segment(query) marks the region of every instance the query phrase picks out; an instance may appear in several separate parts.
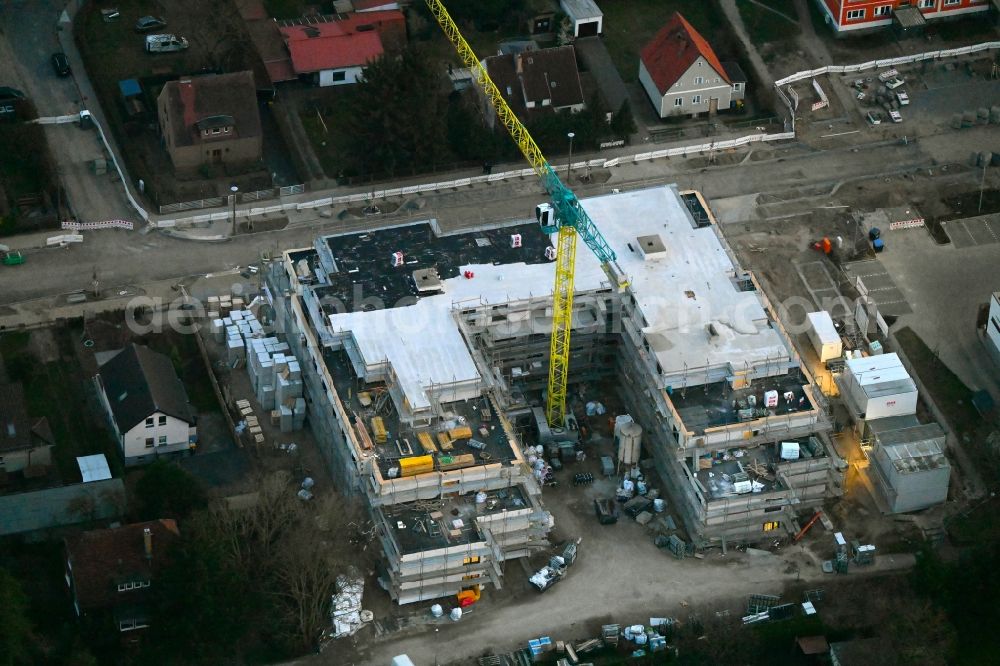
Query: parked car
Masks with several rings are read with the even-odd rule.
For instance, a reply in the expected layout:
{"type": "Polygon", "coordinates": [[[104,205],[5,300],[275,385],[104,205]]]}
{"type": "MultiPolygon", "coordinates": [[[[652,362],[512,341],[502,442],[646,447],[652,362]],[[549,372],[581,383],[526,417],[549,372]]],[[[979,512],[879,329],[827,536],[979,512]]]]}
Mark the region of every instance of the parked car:
{"type": "Polygon", "coordinates": [[[58,52],[60,53],[54,53],[51,57],[51,63],[56,74],[61,77],[65,77],[70,75],[71,71],[70,65],[67,57],[64,53],[58,52]]]}
{"type": "Polygon", "coordinates": [[[895,110],[889,110],[889,116],[893,123],[902,123],[903,119],[899,111],[895,110]]]}
{"type": "Polygon", "coordinates": [[[904,106],[909,105],[910,101],[908,95],[905,91],[900,91],[896,93],[897,100],[900,106],[904,106]]]}
{"type": "Polygon", "coordinates": [[[0,86],[0,101],[18,100],[22,100],[26,98],[25,94],[18,89],[6,86],[0,86]]]}
{"type": "Polygon", "coordinates": [[[147,35],[145,41],[145,50],[150,53],[160,53],[177,52],[187,49],[189,45],[187,39],[170,34],[158,34],[156,35],[147,35]]]}
{"type": "Polygon", "coordinates": [[[890,90],[894,90],[901,86],[906,82],[902,79],[897,77],[889,80],[885,82],[886,87],[890,90]]]}
{"type": "Polygon", "coordinates": [[[881,125],[881,118],[878,112],[873,111],[869,111],[866,115],[868,122],[872,125],[881,125]]]}
{"type": "Polygon", "coordinates": [[[136,32],[149,32],[165,28],[167,24],[163,19],[153,16],[143,16],[136,21],[135,28],[136,32]]]}

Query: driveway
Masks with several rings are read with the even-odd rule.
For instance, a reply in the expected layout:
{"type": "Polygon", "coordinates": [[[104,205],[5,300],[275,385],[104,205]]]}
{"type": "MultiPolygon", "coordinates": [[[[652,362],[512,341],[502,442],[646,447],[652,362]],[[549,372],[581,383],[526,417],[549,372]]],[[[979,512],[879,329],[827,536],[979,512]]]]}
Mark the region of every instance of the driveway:
{"type": "MultiPolygon", "coordinates": [[[[74,114],[84,108],[89,108],[97,101],[80,92],[90,90],[82,63],[71,43],[70,23],[60,21],[66,2],[58,0],[15,0],[5,3],[0,18],[0,79],[22,90],[31,97],[41,117],[74,114]],[[52,54],[64,50],[67,54],[74,74],[69,77],[57,77],[49,61],[52,54]],[[64,45],[60,45],[60,33],[64,39],[64,45]]],[[[46,135],[66,197],[75,216],[81,221],[100,221],[119,218],[136,220],[136,214],[128,205],[116,177],[95,174],[91,171],[93,160],[106,154],[95,131],[81,131],[74,125],[46,126],[46,135]]]]}

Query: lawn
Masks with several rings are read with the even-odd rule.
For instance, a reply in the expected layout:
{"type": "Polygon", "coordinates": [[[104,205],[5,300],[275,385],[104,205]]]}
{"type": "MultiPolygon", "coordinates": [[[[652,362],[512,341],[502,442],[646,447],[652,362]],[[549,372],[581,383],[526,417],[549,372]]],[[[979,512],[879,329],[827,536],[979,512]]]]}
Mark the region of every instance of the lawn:
{"type": "Polygon", "coordinates": [[[792,0],[737,0],[737,5],[746,30],[755,44],[759,45],[777,42],[783,42],[793,39],[801,32],[797,22],[797,14],[792,0]],[[783,17],[779,13],[789,17],[796,22],[791,21],[783,17]],[[776,11],[770,11],[761,5],[769,7],[776,11]]]}
{"type": "Polygon", "coordinates": [[[670,18],[677,10],[718,50],[720,42],[729,42],[729,28],[715,3],[704,0],[693,2],[689,0],[622,0],[602,3],[601,8],[604,14],[604,42],[623,80],[630,83],[638,79],[639,51],[670,18]]]}
{"type": "Polygon", "coordinates": [[[120,468],[118,456],[112,440],[96,413],[96,401],[87,399],[92,392],[88,377],[79,364],[74,349],[74,340],[82,340],[82,328],[77,324],[48,330],[53,335],[59,358],[45,362],[36,355],[30,344],[30,336],[39,334],[25,332],[7,333],[0,336],[0,351],[11,380],[23,382],[29,414],[35,417],[47,416],[56,444],[53,451],[54,464],[64,482],[73,481],[79,474],[76,457],[104,452],[113,469],[120,468]]]}

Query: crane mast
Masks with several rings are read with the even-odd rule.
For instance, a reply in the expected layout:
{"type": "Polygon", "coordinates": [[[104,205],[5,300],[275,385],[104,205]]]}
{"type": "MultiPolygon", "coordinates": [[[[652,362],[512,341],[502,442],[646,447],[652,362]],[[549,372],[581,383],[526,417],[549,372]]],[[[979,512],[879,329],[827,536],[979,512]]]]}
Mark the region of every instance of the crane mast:
{"type": "Polygon", "coordinates": [[[627,286],[627,281],[616,261],[615,253],[581,205],[576,196],[559,178],[523,124],[513,112],[456,25],[441,0],[425,0],[428,7],[461,59],[492,104],[499,118],[542,183],[551,200],[552,209],[542,206],[536,207],[536,217],[543,232],[556,235],[556,259],[553,301],[553,317],[547,390],[546,417],[550,426],[563,427],[565,422],[574,290],[576,246],[578,237],[582,237],[585,243],[596,255],[614,287],[620,290],[627,286]]]}

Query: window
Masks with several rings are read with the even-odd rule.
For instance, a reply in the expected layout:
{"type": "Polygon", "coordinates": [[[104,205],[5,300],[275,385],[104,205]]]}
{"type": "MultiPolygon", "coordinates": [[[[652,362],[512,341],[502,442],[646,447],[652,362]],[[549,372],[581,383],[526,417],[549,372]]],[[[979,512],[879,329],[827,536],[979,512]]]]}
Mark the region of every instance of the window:
{"type": "Polygon", "coordinates": [[[470,556],[463,559],[463,565],[478,564],[481,560],[480,556],[470,556]]]}
{"type": "Polygon", "coordinates": [[[117,586],[118,591],[121,592],[137,589],[146,588],[150,587],[150,581],[146,580],[144,581],[131,581],[123,583],[119,583],[117,586]]]}
{"type": "Polygon", "coordinates": [[[150,428],[154,427],[154,420],[153,416],[145,419],[145,426],[146,428],[150,428]]]}
{"type": "Polygon", "coordinates": [[[874,8],[873,12],[874,16],[878,17],[883,16],[890,16],[892,7],[890,5],[883,5],[874,8]]]}
{"type": "Polygon", "coordinates": [[[119,621],[119,630],[122,632],[145,628],[149,626],[145,621],[141,620],[130,619],[128,620],[123,620],[119,621]]]}
{"type": "Polygon", "coordinates": [[[145,439],[145,447],[148,448],[152,448],[154,445],[154,439],[150,437],[145,439]]]}
{"type": "Polygon", "coordinates": [[[865,18],[866,9],[857,9],[855,10],[849,10],[847,13],[847,20],[857,20],[865,18]]]}
{"type": "Polygon", "coordinates": [[[695,95],[692,99],[692,104],[694,105],[698,105],[702,103],[702,100],[701,95],[695,95]]]}
{"type": "Polygon", "coordinates": [[[733,85],[734,90],[738,91],[742,90],[743,86],[743,83],[739,82],[738,82],[733,85]]]}
{"type": "Polygon", "coordinates": [[[167,436],[164,435],[160,436],[159,435],[158,446],[165,446],[167,443],[167,436]]]}
{"type": "Polygon", "coordinates": [[[944,3],[945,6],[952,6],[956,5],[960,3],[960,0],[945,0],[944,3]]]}
{"type": "Polygon", "coordinates": [[[164,415],[160,415],[158,418],[158,425],[161,426],[165,426],[167,423],[167,417],[164,415]]]}
{"type": "Polygon", "coordinates": [[[331,74],[331,81],[345,81],[347,75],[346,71],[332,71],[331,74]]]}
{"type": "Polygon", "coordinates": [[[696,76],[698,77],[694,77],[694,84],[696,85],[700,85],[704,83],[704,77],[700,76],[696,76]]]}
{"type": "Polygon", "coordinates": [[[675,98],[674,101],[674,105],[675,107],[679,107],[683,105],[683,99],[681,98],[675,98]]]}
{"type": "Polygon", "coordinates": [[[220,134],[221,130],[220,128],[212,128],[210,132],[214,135],[220,134]]]}
{"type": "Polygon", "coordinates": [[[925,9],[933,9],[935,6],[936,0],[919,0],[918,4],[918,8],[925,9]]]}
{"type": "Polygon", "coordinates": [[[773,531],[779,529],[781,523],[777,521],[770,521],[763,524],[763,531],[767,532],[768,531],[773,531]]]}

